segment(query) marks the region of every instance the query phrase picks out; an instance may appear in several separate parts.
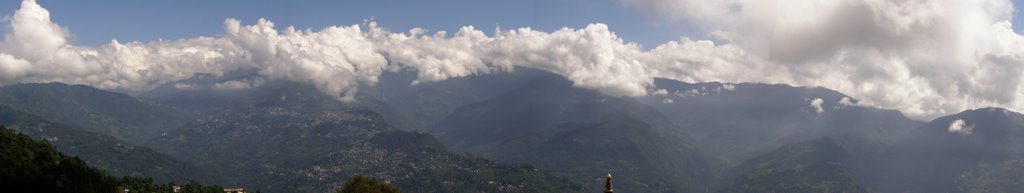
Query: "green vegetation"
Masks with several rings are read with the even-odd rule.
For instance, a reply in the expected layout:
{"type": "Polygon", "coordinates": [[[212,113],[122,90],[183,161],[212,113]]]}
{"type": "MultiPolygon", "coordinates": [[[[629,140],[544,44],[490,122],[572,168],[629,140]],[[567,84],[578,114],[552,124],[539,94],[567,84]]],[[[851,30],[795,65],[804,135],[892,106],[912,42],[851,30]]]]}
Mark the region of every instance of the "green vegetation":
{"type": "Polygon", "coordinates": [[[173,192],[176,185],[182,193],[223,193],[223,188],[219,186],[206,186],[194,181],[183,184],[174,183],[174,182],[163,184],[155,183],[152,179],[146,178],[140,178],[124,177],[119,180],[118,190],[122,190],[127,189],[131,192],[149,193],[150,192],[173,192]]]}
{"type": "MultiPolygon", "coordinates": [[[[25,192],[84,193],[102,193],[117,192],[125,188],[133,190],[143,190],[137,192],[170,191],[174,184],[161,185],[153,183],[151,179],[131,178],[124,178],[118,179],[106,175],[103,171],[89,167],[85,162],[75,157],[69,157],[62,154],[49,144],[42,141],[34,141],[28,135],[19,134],[13,130],[0,126],[0,166],[0,188],[7,192],[17,193],[25,192]]],[[[193,182],[182,185],[184,192],[193,193],[220,193],[222,188],[214,186],[204,186],[193,182]]]]}
{"type": "Polygon", "coordinates": [[[179,125],[190,116],[185,112],[164,106],[153,102],[137,99],[124,94],[109,92],[86,86],[78,85],[69,85],[58,83],[45,83],[43,84],[19,84],[0,87],[0,103],[13,109],[43,117],[52,122],[75,126],[91,132],[108,135],[138,145],[145,145],[153,138],[179,125]]]}
{"type": "MultiPolygon", "coordinates": [[[[877,158],[881,159],[873,165],[884,166],[878,174],[866,179],[872,179],[883,185],[890,181],[889,186],[880,186],[877,190],[881,192],[946,192],[960,189],[965,191],[988,190],[996,191],[1015,183],[1012,179],[1012,175],[1006,175],[995,170],[1010,171],[1015,169],[1015,164],[1005,160],[1021,158],[1024,154],[1024,115],[999,108],[982,108],[984,109],[968,110],[952,115],[938,118],[916,129],[899,139],[877,158]],[[970,128],[970,134],[950,132],[949,127],[956,120],[964,121],[970,128]],[[1006,182],[992,181],[996,177],[1006,177],[1006,182]],[[982,187],[987,184],[993,187],[982,187]]],[[[1013,192],[1020,192],[1019,188],[1013,192]]]]}
{"type": "Polygon", "coordinates": [[[753,158],[736,167],[736,175],[727,181],[722,192],[841,192],[870,192],[852,172],[846,158],[850,151],[838,140],[834,138],[824,138],[822,139],[783,147],[770,153],[753,158]]]}
{"type": "Polygon", "coordinates": [[[190,164],[178,160],[172,157],[154,151],[148,148],[134,145],[109,136],[86,131],[75,127],[63,124],[50,122],[36,116],[14,110],[0,105],[0,123],[20,133],[28,135],[35,139],[45,140],[50,143],[63,153],[72,156],[79,157],[91,166],[102,170],[113,176],[121,176],[141,178],[152,178],[158,182],[164,183],[174,181],[181,182],[195,180],[206,183],[223,183],[220,179],[190,164]]]}
{"type": "Polygon", "coordinates": [[[385,181],[405,191],[416,192],[580,192],[579,187],[531,167],[505,165],[467,155],[449,153],[429,133],[394,130],[372,107],[363,107],[359,104],[341,102],[310,87],[292,87],[296,90],[277,91],[253,96],[264,96],[263,100],[252,98],[244,104],[215,111],[160,138],[158,149],[213,172],[235,176],[240,187],[258,187],[269,192],[324,192],[333,187],[340,187],[345,180],[357,174],[385,181]]]}
{"type": "Polygon", "coordinates": [[[373,179],[362,177],[364,176],[358,175],[348,180],[345,184],[344,188],[337,193],[401,193],[398,189],[392,186],[387,184],[381,183],[373,179]]]}
{"type": "Polygon", "coordinates": [[[355,174],[362,174],[391,182],[398,187],[417,192],[579,192],[579,187],[528,166],[499,164],[469,155],[449,153],[431,135],[420,132],[394,131],[390,125],[395,120],[393,115],[383,116],[376,114],[381,112],[393,114],[386,103],[370,100],[358,103],[342,103],[311,86],[291,83],[268,83],[268,89],[255,89],[233,102],[215,105],[208,112],[211,118],[194,122],[177,131],[168,129],[188,122],[185,114],[178,110],[128,96],[87,87],[51,83],[11,85],[0,89],[0,103],[11,107],[0,107],[0,124],[6,124],[19,132],[53,143],[56,148],[74,156],[79,156],[89,164],[115,175],[148,182],[129,189],[150,190],[166,190],[167,186],[149,186],[145,184],[194,180],[223,183],[206,173],[231,174],[234,188],[248,186],[279,192],[317,192],[339,186],[344,179],[355,174]],[[147,147],[157,147],[163,152],[171,152],[188,163],[158,153],[147,147]],[[180,141],[194,141],[201,145],[178,145],[180,141]],[[190,131],[218,131],[224,132],[210,133],[190,133],[190,131]],[[145,140],[150,137],[160,137],[160,140],[145,140]],[[125,142],[112,136],[133,141],[125,142]]]}
{"type": "Polygon", "coordinates": [[[771,193],[800,192],[844,192],[848,193],[863,192],[869,192],[868,188],[861,183],[857,176],[853,174],[846,158],[850,153],[849,149],[836,138],[827,137],[820,139],[786,146],[767,154],[755,157],[735,168],[735,173],[731,180],[726,181],[721,192],[728,193],[756,192],[771,193]]]}
{"type": "Polygon", "coordinates": [[[9,190],[20,190],[24,192],[110,192],[116,188],[116,179],[105,175],[102,171],[88,167],[83,161],[73,157],[68,157],[61,154],[49,144],[42,142],[34,141],[27,136],[19,134],[12,130],[0,127],[0,166],[0,185],[0,189],[9,190]]]}
{"type": "Polygon", "coordinates": [[[200,184],[221,184],[275,192],[323,192],[333,190],[345,192],[463,192],[530,193],[599,192],[605,171],[616,175],[615,189],[623,192],[1018,192],[1024,188],[1024,141],[1024,115],[997,108],[966,111],[924,124],[904,118],[899,112],[837,103],[845,95],[824,89],[795,88],[783,85],[741,84],[728,88],[718,83],[691,84],[656,81],[657,86],[671,94],[631,98],[610,97],[591,90],[576,88],[561,77],[536,74],[505,84],[472,76],[458,81],[422,84],[396,95],[384,94],[410,87],[407,82],[369,94],[359,94],[357,102],[342,102],[310,85],[269,81],[259,88],[227,91],[206,90],[153,97],[175,108],[87,87],[58,84],[23,84],[0,88],[0,124],[5,125],[0,151],[0,189],[10,192],[118,192],[126,188],[135,192],[169,192],[178,187],[187,192],[221,192],[221,187],[200,184]],[[972,133],[952,133],[947,130],[954,119],[967,122],[972,133]],[[823,98],[822,113],[807,106],[810,98],[823,98]],[[229,182],[220,181],[208,173],[232,176],[229,182]],[[437,137],[418,131],[425,128],[437,137]],[[448,147],[467,154],[451,153],[448,147]],[[188,114],[174,108],[189,109],[188,114]]]}
{"type": "Polygon", "coordinates": [[[971,193],[999,193],[1018,192],[1024,189],[1024,160],[1020,159],[1011,159],[995,164],[981,163],[979,167],[960,176],[956,181],[957,188],[959,191],[971,193]]]}

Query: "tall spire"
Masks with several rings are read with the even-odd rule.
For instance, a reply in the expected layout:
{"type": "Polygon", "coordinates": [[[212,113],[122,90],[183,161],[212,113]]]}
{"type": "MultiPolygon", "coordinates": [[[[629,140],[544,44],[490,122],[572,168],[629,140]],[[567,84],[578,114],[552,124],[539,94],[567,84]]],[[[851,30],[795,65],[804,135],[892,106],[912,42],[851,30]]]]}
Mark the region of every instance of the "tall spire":
{"type": "Polygon", "coordinates": [[[605,186],[604,193],[613,193],[612,185],[611,184],[612,177],[610,173],[610,171],[606,177],[606,181],[605,186]]]}

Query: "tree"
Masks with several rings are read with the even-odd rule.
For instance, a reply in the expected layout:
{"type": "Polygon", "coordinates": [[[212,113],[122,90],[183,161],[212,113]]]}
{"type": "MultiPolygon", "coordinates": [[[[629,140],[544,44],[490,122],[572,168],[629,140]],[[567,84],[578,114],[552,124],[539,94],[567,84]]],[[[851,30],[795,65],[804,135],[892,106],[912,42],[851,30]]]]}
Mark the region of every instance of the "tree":
{"type": "Polygon", "coordinates": [[[51,145],[43,141],[34,141],[27,135],[19,134],[13,130],[0,126],[0,190],[7,192],[98,192],[110,192],[115,189],[117,182],[115,178],[107,176],[104,172],[87,166],[85,162],[75,157],[68,157],[60,153],[51,145]]]}
{"type": "MultiPolygon", "coordinates": [[[[119,179],[109,176],[101,170],[90,167],[83,161],[75,157],[66,156],[57,151],[52,145],[44,141],[37,141],[26,135],[17,132],[0,125],[0,190],[9,193],[33,192],[76,193],[100,193],[119,192],[124,189],[128,189],[132,192],[171,192],[175,183],[157,184],[150,178],[123,177],[119,179]]],[[[183,193],[220,193],[223,189],[219,186],[205,186],[193,181],[183,185],[183,193]]]]}
{"type": "Polygon", "coordinates": [[[337,193],[401,193],[398,189],[392,186],[387,184],[381,183],[373,179],[367,178],[360,175],[357,175],[352,178],[348,180],[345,184],[344,188],[337,193]]]}

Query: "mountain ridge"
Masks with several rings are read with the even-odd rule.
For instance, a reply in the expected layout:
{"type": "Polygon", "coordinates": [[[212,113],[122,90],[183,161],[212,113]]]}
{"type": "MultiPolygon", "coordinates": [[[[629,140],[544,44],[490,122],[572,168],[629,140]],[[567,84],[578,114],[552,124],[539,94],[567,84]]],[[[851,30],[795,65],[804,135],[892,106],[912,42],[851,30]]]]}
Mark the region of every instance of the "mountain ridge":
{"type": "Polygon", "coordinates": [[[188,182],[193,180],[206,183],[219,183],[224,181],[220,177],[205,172],[192,165],[155,151],[148,148],[134,145],[112,137],[83,130],[75,127],[62,124],[49,122],[37,116],[17,111],[4,106],[0,106],[0,123],[11,129],[35,138],[48,141],[61,152],[70,156],[77,156],[93,167],[101,169],[114,176],[120,176],[153,178],[157,182],[164,183],[173,181],[180,182],[188,182]]]}
{"type": "Polygon", "coordinates": [[[566,178],[575,179],[591,191],[597,191],[599,181],[591,181],[586,179],[600,179],[609,169],[620,177],[616,187],[623,191],[667,192],[690,191],[706,191],[711,187],[705,186],[713,180],[712,171],[718,168],[708,161],[698,149],[685,142],[686,137],[669,132],[674,126],[666,119],[653,110],[628,98],[606,97],[594,91],[572,87],[570,82],[560,77],[548,76],[535,79],[528,84],[495,97],[459,108],[431,130],[440,141],[455,151],[468,152],[507,163],[526,163],[548,170],[559,172],[566,178]]]}
{"type": "Polygon", "coordinates": [[[34,83],[30,84],[17,84],[0,87],[0,105],[4,105],[16,110],[38,115],[54,122],[72,125],[92,132],[104,134],[138,145],[143,145],[151,139],[175,127],[184,120],[190,119],[192,115],[186,112],[150,101],[140,99],[124,94],[106,91],[82,85],[69,85],[61,83],[34,83]]]}

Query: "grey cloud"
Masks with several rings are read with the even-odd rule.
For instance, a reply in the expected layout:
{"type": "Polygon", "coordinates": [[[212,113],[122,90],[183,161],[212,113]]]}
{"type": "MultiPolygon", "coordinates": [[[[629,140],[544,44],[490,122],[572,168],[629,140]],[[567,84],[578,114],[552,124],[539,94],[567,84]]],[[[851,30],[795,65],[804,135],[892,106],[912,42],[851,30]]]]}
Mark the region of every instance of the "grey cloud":
{"type": "Polygon", "coordinates": [[[829,87],[861,99],[860,104],[899,109],[913,117],[928,118],[963,110],[987,106],[998,106],[1024,111],[1021,65],[1024,61],[1024,50],[1021,36],[1011,30],[1009,19],[1013,11],[1013,4],[1006,0],[969,0],[961,1],[927,0],[855,0],[849,1],[751,0],[698,1],[694,0],[621,0],[623,4],[651,13],[670,22],[683,21],[694,23],[707,33],[720,38],[743,51],[747,61],[755,61],[762,70],[731,72],[757,77],[753,80],[729,77],[729,73],[716,73],[703,80],[735,80],[829,87]]]}

